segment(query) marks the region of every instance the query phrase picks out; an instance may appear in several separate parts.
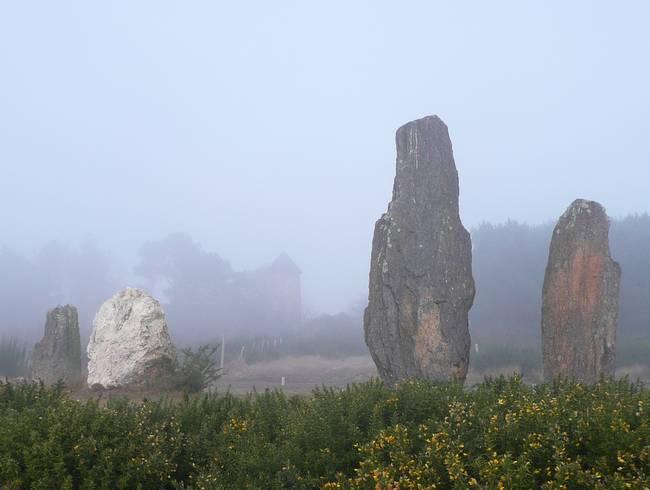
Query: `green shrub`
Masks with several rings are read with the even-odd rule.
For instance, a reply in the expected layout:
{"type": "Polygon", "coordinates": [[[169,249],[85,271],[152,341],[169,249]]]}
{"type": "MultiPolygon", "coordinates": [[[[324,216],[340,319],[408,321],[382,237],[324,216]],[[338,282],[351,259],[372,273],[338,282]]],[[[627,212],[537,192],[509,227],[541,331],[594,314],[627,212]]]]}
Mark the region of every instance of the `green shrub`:
{"type": "Polygon", "coordinates": [[[2,337],[0,340],[0,376],[5,377],[13,377],[26,376],[27,372],[27,349],[25,344],[20,342],[14,338],[8,338],[2,337]]]}
{"type": "Polygon", "coordinates": [[[181,351],[182,358],[175,368],[174,381],[175,388],[190,393],[197,393],[202,391],[209,387],[222,375],[221,369],[217,366],[218,362],[216,355],[220,348],[220,344],[211,345],[206,344],[199,347],[195,351],[191,348],[186,348],[181,351]]]}
{"type": "Polygon", "coordinates": [[[244,489],[381,488],[644,488],[650,486],[650,393],[638,384],[623,381],[603,381],[592,387],[563,381],[528,387],[518,377],[489,379],[468,391],[453,383],[405,382],[393,390],[376,381],[339,390],[321,388],[306,396],[289,396],[273,390],[237,398],[227,393],[185,397],[176,403],[168,400],[133,402],[114,398],[102,406],[98,401],[73,402],[65,397],[61,386],[49,389],[37,384],[25,385],[0,384],[0,488],[239,488],[244,489]]]}

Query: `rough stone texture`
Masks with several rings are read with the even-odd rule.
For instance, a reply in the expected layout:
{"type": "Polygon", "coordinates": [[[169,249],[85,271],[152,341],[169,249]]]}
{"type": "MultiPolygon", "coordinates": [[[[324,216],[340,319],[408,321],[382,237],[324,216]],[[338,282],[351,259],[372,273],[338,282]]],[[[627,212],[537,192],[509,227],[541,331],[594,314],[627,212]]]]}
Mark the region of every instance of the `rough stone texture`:
{"type": "Polygon", "coordinates": [[[559,375],[589,383],[596,382],[601,375],[610,376],[614,374],[615,362],[615,347],[621,271],[619,265],[610,257],[609,240],[609,222],[604,208],[596,202],[576,199],[561,217],[554,230],[550,248],[543,289],[542,326],[543,366],[545,380],[551,380],[559,375]]]}
{"type": "Polygon", "coordinates": [[[77,309],[73,306],[68,305],[57,307],[47,313],[43,339],[35,345],[32,356],[32,378],[40,380],[47,384],[53,384],[60,380],[64,381],[68,385],[75,385],[81,382],[81,349],[78,316],[77,309]]]}
{"type": "Polygon", "coordinates": [[[88,347],[88,385],[92,388],[112,388],[132,386],[154,386],[171,374],[176,355],[168,330],[163,310],[159,302],[142,290],[129,288],[119,292],[103,304],[94,319],[93,330],[88,347]]]}
{"type": "Polygon", "coordinates": [[[373,241],[369,290],[369,304],[365,312],[364,325],[366,342],[382,378],[391,385],[407,378],[464,381],[468,369],[470,340],[468,328],[468,313],[473,303],[475,289],[471,269],[471,240],[459,217],[459,183],[447,127],[436,115],[411,122],[399,128],[396,134],[397,157],[393,196],[387,212],[376,222],[373,241]]]}

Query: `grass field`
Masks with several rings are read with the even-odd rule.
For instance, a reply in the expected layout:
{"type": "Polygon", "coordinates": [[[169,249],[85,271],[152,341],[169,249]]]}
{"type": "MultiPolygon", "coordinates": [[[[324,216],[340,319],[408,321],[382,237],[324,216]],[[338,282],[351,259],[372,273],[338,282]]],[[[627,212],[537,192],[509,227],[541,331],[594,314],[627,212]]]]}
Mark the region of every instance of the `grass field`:
{"type": "MultiPolygon", "coordinates": [[[[333,359],[316,356],[293,356],[282,359],[248,365],[241,363],[233,363],[227,366],[223,377],[215,384],[219,391],[229,390],[236,395],[258,390],[281,388],[288,393],[307,393],[318,386],[344,387],[348,384],[365,382],[378,376],[377,370],[370,356],[354,356],[341,359],[333,359]],[[286,383],[282,387],[282,377],[286,383]]],[[[505,355],[500,362],[472,362],[465,385],[469,387],[481,382],[485,377],[508,376],[518,373],[526,383],[537,384],[542,382],[541,366],[533,359],[522,364],[514,357],[505,355]]],[[[617,378],[627,376],[634,381],[639,380],[646,383],[650,382],[650,367],[645,364],[634,364],[619,368],[616,373],[617,378]]]]}

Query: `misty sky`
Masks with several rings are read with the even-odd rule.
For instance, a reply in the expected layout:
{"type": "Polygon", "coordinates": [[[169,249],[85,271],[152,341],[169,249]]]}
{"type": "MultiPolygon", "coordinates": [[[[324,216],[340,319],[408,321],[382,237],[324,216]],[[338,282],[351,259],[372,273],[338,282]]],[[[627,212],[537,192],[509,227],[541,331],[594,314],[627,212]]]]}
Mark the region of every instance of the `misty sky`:
{"type": "Polygon", "coordinates": [[[241,269],[258,267],[285,250],[303,269],[305,301],[311,311],[339,311],[366,294],[372,227],[389,202],[395,163],[394,134],[397,127],[415,118],[437,113],[449,126],[461,181],[461,214],[468,229],[484,220],[500,222],[510,218],[534,223],[557,218],[576,196],[600,200],[613,216],[650,210],[650,33],[650,1],[505,2],[296,2],[129,1],[20,1],[0,3],[0,243],[29,253],[51,239],[74,244],[90,239],[129,266],[141,242],[182,230],[241,269]]]}

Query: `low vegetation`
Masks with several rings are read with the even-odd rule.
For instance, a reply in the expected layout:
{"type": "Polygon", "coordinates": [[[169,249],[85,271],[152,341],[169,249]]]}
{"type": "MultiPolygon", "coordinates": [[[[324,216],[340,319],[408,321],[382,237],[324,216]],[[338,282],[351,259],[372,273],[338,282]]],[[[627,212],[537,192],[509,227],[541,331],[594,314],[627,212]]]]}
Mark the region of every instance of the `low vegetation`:
{"type": "Polygon", "coordinates": [[[238,398],[229,394],[187,395],[180,401],[146,401],[136,403],[118,399],[80,402],[67,399],[62,385],[49,389],[37,384],[0,384],[0,487],[7,488],[345,488],[349,489],[466,488],[644,488],[650,486],[650,392],[627,380],[602,382],[592,387],[565,382],[528,387],[517,377],[487,380],[468,391],[455,384],[408,382],[393,390],[375,381],[341,390],[317,389],[309,396],[287,396],[280,392],[264,392],[238,398]]]}
{"type": "Polygon", "coordinates": [[[10,338],[2,337],[0,340],[0,376],[12,378],[26,376],[27,374],[27,364],[28,354],[26,345],[15,338],[10,338]]]}
{"type": "Polygon", "coordinates": [[[226,361],[241,358],[249,364],[277,360],[292,356],[306,356],[315,355],[331,359],[343,359],[351,356],[368,355],[368,349],[364,340],[362,321],[361,317],[344,314],[337,315],[323,315],[308,321],[298,331],[283,335],[273,336],[252,335],[229,338],[226,344],[226,361]]]}
{"type": "Polygon", "coordinates": [[[515,367],[519,369],[521,373],[525,375],[535,370],[541,370],[542,364],[541,347],[537,346],[526,347],[522,346],[502,344],[486,344],[480,344],[478,352],[473,349],[470,355],[470,367],[480,372],[482,372],[492,369],[511,367],[515,367]]]}
{"type": "Polygon", "coordinates": [[[221,344],[205,344],[195,349],[190,348],[186,348],[181,351],[181,359],[175,367],[174,382],[174,387],[188,393],[198,393],[210,387],[215,381],[221,377],[222,371],[218,365],[217,355],[221,348],[221,344]]]}
{"type": "Polygon", "coordinates": [[[617,366],[621,367],[633,365],[643,365],[649,367],[650,361],[650,338],[646,337],[621,342],[617,346],[617,366]]]}

